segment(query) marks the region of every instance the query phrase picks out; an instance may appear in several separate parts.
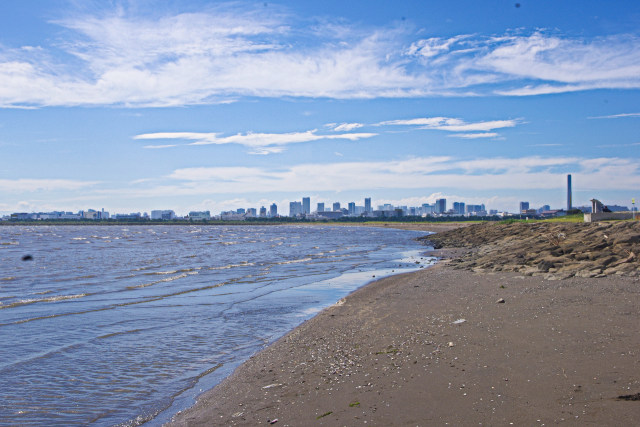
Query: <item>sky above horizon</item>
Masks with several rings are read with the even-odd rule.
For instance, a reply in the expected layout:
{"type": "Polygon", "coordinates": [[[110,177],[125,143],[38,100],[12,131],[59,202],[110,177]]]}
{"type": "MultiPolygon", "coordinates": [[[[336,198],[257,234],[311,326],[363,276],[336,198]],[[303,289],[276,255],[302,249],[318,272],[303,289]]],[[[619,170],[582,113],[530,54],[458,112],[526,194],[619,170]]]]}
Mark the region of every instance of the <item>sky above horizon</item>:
{"type": "Polygon", "coordinates": [[[311,196],[311,202],[364,204],[363,199],[370,196],[374,206],[385,204],[416,206],[446,197],[448,203],[486,204],[487,209],[516,212],[520,201],[529,201],[532,207],[566,208],[566,174],[572,174],[574,206],[588,205],[590,199],[631,207],[631,199],[640,195],[640,2],[630,1],[375,1],[272,2],[24,0],[0,3],[0,214],[34,211],[104,209],[114,214],[172,208],[180,216],[192,211],[266,207],[275,202],[286,215],[289,202],[311,196]]]}

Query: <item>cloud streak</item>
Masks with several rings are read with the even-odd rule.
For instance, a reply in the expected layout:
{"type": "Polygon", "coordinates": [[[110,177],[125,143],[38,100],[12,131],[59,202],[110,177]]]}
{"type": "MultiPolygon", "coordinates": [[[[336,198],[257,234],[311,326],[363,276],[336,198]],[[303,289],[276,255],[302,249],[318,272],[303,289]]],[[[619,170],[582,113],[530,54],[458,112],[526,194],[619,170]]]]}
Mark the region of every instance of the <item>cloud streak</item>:
{"type": "Polygon", "coordinates": [[[594,190],[615,188],[620,189],[635,189],[640,175],[639,163],[633,159],[609,158],[588,159],[573,157],[554,157],[490,158],[465,160],[446,157],[424,157],[384,162],[351,162],[297,165],[275,169],[252,167],[205,167],[177,169],[167,177],[173,184],[158,191],[166,191],[173,187],[176,191],[201,192],[205,189],[216,188],[219,193],[282,192],[299,192],[324,191],[329,188],[336,191],[387,189],[463,188],[467,190],[507,190],[558,189],[563,187],[566,180],[566,173],[572,173],[576,182],[580,182],[582,188],[594,190]]]}
{"type": "Polygon", "coordinates": [[[42,46],[0,47],[0,107],[9,108],[86,105],[171,106],[230,102],[242,96],[356,99],[438,96],[492,95],[525,96],[605,88],[640,88],[640,40],[635,36],[622,34],[598,38],[571,38],[539,31],[528,34],[489,36],[460,34],[447,38],[415,39],[414,34],[394,27],[364,28],[346,23],[339,27],[326,23],[309,28],[301,25],[297,17],[229,3],[215,6],[197,13],[183,13],[152,18],[121,11],[67,17],[52,22],[64,30],[53,44],[43,39],[42,46]],[[295,41],[305,39],[304,47],[295,41]]]}
{"type": "MultiPolygon", "coordinates": [[[[266,154],[277,153],[283,151],[286,145],[300,143],[322,140],[340,139],[344,140],[355,141],[361,139],[375,137],[377,133],[354,133],[332,134],[317,134],[317,130],[309,130],[311,131],[284,133],[239,133],[235,135],[223,137],[216,133],[176,132],[165,132],[141,134],[133,137],[137,140],[181,140],[194,141],[186,145],[212,145],[237,144],[252,148],[251,154],[266,154]]],[[[166,145],[153,145],[145,146],[145,148],[162,148],[175,147],[176,143],[166,145]]]]}

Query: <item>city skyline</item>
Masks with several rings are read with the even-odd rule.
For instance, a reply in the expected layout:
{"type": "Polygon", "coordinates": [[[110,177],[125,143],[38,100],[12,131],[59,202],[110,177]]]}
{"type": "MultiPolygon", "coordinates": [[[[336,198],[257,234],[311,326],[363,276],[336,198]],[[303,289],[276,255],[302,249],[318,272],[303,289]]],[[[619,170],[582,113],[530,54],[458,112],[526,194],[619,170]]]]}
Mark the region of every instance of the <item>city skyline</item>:
{"type": "Polygon", "coordinates": [[[230,2],[114,1],[28,0],[0,3],[0,213],[86,209],[87,205],[122,212],[173,209],[183,215],[191,211],[224,211],[240,207],[269,208],[274,202],[282,209],[308,196],[312,206],[372,198],[376,204],[416,206],[442,199],[513,212],[524,199],[534,206],[566,207],[567,174],[572,174],[572,205],[585,206],[593,197],[609,205],[628,205],[640,195],[640,107],[640,5],[634,2],[566,1],[507,2],[499,1],[424,2],[415,0],[394,2],[328,1],[316,4],[286,0],[271,2],[230,2]]]}

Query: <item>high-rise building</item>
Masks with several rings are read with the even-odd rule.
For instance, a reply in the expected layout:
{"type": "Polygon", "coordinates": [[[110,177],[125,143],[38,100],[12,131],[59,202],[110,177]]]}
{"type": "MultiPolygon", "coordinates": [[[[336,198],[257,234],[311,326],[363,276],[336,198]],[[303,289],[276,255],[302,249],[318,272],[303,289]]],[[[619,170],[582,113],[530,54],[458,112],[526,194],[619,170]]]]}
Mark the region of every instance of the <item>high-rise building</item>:
{"type": "Polygon", "coordinates": [[[311,213],[310,204],[310,198],[308,197],[303,197],[302,202],[302,213],[305,214],[309,214],[311,213]]]}
{"type": "Polygon", "coordinates": [[[348,211],[349,215],[355,215],[356,210],[356,206],[354,202],[349,202],[348,205],[348,211]]]}
{"type": "Polygon", "coordinates": [[[525,211],[529,210],[529,202],[520,202],[519,206],[520,208],[520,212],[521,214],[524,210],[525,211]]]}
{"type": "Polygon", "coordinates": [[[571,174],[567,174],[567,211],[571,210],[572,208],[572,179],[571,174]]]}
{"type": "Polygon", "coordinates": [[[456,214],[460,215],[464,215],[465,211],[465,203],[463,202],[454,202],[453,205],[453,209],[456,214]]]}
{"type": "Polygon", "coordinates": [[[274,202],[270,207],[269,214],[270,217],[277,217],[278,215],[277,210],[277,206],[274,202]]]}
{"type": "Polygon", "coordinates": [[[365,213],[369,213],[372,212],[371,199],[372,198],[366,198],[365,197],[364,202],[365,213]]]}
{"type": "Polygon", "coordinates": [[[341,207],[340,202],[337,202],[333,203],[333,209],[334,213],[336,211],[340,211],[341,207]]]}
{"type": "Polygon", "coordinates": [[[325,211],[325,205],[322,201],[321,203],[317,203],[317,209],[316,211],[320,213],[325,211]]]}
{"type": "Polygon", "coordinates": [[[291,201],[290,204],[289,215],[290,217],[294,217],[302,214],[303,212],[302,203],[298,201],[291,201]]]}
{"type": "Polygon", "coordinates": [[[446,199],[442,198],[443,199],[437,199],[435,203],[435,210],[434,208],[435,213],[442,214],[446,212],[446,199]]]}
{"type": "Polygon", "coordinates": [[[259,216],[262,217],[266,217],[267,213],[266,207],[262,206],[259,211],[259,216]]]}

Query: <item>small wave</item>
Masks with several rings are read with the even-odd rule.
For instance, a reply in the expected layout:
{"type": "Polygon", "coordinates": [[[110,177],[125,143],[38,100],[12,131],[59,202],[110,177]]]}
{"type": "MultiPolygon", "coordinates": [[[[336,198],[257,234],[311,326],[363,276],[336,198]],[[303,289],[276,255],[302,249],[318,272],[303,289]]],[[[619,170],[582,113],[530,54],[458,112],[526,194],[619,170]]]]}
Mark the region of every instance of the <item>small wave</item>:
{"type": "Polygon", "coordinates": [[[1,242],[0,245],[6,246],[11,245],[19,245],[19,242],[12,241],[10,242],[1,242]]]}
{"type": "Polygon", "coordinates": [[[90,294],[86,294],[68,295],[61,295],[42,298],[25,299],[4,305],[0,305],[0,309],[11,308],[26,305],[43,302],[55,302],[74,299],[81,298],[90,294]]]}
{"type": "Polygon", "coordinates": [[[223,266],[215,267],[210,267],[207,269],[212,270],[221,270],[233,268],[238,267],[251,266],[255,265],[254,263],[244,262],[245,263],[235,264],[231,264],[223,266]]]}
{"type": "Polygon", "coordinates": [[[87,240],[87,238],[83,237],[73,237],[75,238],[71,238],[71,240],[79,240],[77,241],[87,240]]]}
{"type": "Polygon", "coordinates": [[[128,286],[127,289],[136,289],[143,288],[154,285],[160,283],[169,282],[186,277],[190,275],[194,275],[199,273],[197,271],[193,271],[191,272],[183,273],[178,275],[169,277],[148,283],[140,284],[141,285],[128,286]]]}
{"type": "Polygon", "coordinates": [[[302,258],[302,259],[286,261],[278,262],[274,264],[281,265],[288,264],[305,262],[310,261],[313,259],[311,258],[302,258]]]}
{"type": "MultiPolygon", "coordinates": [[[[196,267],[192,268],[187,268],[175,270],[162,271],[152,272],[148,272],[142,274],[144,275],[166,275],[180,273],[187,273],[199,270],[202,268],[200,267],[196,267]]],[[[138,271],[143,269],[144,268],[139,268],[132,271],[138,271]]]]}
{"type": "Polygon", "coordinates": [[[8,276],[10,277],[6,277],[0,278],[0,281],[11,281],[16,279],[16,277],[14,276],[8,276]]]}
{"type": "MultiPolygon", "coordinates": [[[[170,270],[168,271],[164,271],[152,272],[142,273],[145,275],[165,275],[174,274],[178,272],[178,270],[170,270]]],[[[133,271],[140,270],[142,269],[137,269],[133,271]]]]}

